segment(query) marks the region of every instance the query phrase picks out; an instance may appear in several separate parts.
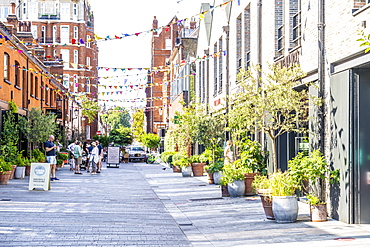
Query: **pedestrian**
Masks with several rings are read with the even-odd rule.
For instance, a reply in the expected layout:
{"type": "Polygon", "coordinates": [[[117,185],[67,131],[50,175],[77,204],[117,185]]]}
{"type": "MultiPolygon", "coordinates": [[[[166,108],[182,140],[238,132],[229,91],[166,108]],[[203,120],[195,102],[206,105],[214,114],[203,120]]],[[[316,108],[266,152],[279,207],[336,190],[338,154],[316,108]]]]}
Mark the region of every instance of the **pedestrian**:
{"type": "Polygon", "coordinates": [[[234,161],[233,158],[233,153],[231,148],[232,146],[232,141],[230,140],[229,139],[226,143],[226,147],[224,151],[224,163],[226,164],[230,164],[234,161]]]}
{"type": "Polygon", "coordinates": [[[76,140],[70,144],[67,148],[69,152],[69,157],[70,171],[74,171],[75,169],[75,165],[74,152],[74,148],[76,145],[78,141],[79,140],[76,140]]]}
{"type": "Polygon", "coordinates": [[[91,145],[92,143],[89,145],[87,143],[88,156],[87,167],[87,171],[89,174],[90,170],[89,171],[90,167],[92,160],[91,153],[94,147],[91,145]]]}
{"type": "Polygon", "coordinates": [[[51,175],[51,181],[58,180],[59,180],[56,176],[56,163],[57,165],[56,156],[56,152],[57,144],[56,146],[53,142],[54,140],[54,136],[52,135],[50,135],[48,141],[46,141],[44,145],[46,153],[46,158],[48,163],[50,163],[51,175]]]}
{"type": "Polygon", "coordinates": [[[79,174],[82,175],[82,173],[80,171],[80,166],[82,163],[82,143],[79,141],[78,141],[74,148],[75,165],[75,174],[79,174]]]}
{"type": "Polygon", "coordinates": [[[99,161],[100,157],[99,154],[99,150],[95,142],[92,142],[91,145],[93,147],[91,153],[91,158],[92,172],[91,174],[95,175],[97,170],[97,165],[99,161]]]}
{"type": "Polygon", "coordinates": [[[97,165],[97,173],[100,173],[101,171],[102,165],[103,153],[103,149],[102,144],[101,146],[98,140],[96,141],[95,141],[97,145],[99,152],[99,161],[97,165]]]}

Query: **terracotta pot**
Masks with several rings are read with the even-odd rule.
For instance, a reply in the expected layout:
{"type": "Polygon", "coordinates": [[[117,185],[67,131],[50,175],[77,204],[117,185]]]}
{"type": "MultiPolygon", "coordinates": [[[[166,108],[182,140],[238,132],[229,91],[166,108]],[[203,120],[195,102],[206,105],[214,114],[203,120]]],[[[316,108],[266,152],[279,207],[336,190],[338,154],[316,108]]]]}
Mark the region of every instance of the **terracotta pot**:
{"type": "Polygon", "coordinates": [[[320,222],[327,221],[327,208],[326,203],[322,203],[324,204],[312,205],[310,205],[310,211],[311,221],[314,222],[320,222]]]}
{"type": "Polygon", "coordinates": [[[5,172],[0,172],[0,185],[7,185],[12,171],[3,171],[5,172]]]}
{"type": "Polygon", "coordinates": [[[245,181],[244,179],[245,185],[245,195],[248,196],[255,195],[255,193],[252,187],[252,182],[253,184],[254,178],[255,176],[259,174],[257,173],[246,173],[245,175],[244,173],[245,181]]]}
{"type": "Polygon", "coordinates": [[[208,184],[214,184],[214,180],[213,175],[215,175],[211,172],[207,172],[208,184]]]}
{"type": "Polygon", "coordinates": [[[267,219],[271,220],[275,220],[275,218],[272,209],[272,198],[271,196],[261,195],[260,194],[261,200],[265,214],[267,219]]]}
{"type": "Polygon", "coordinates": [[[181,171],[181,170],[180,166],[177,166],[173,165],[172,168],[174,173],[180,173],[181,171]]]}
{"type": "Polygon", "coordinates": [[[31,166],[26,166],[25,172],[25,176],[30,176],[31,166]]]}
{"type": "Polygon", "coordinates": [[[228,185],[221,185],[221,189],[222,197],[230,197],[230,195],[228,189],[228,185]]]}
{"type": "Polygon", "coordinates": [[[204,170],[204,166],[207,164],[205,163],[192,163],[191,166],[192,166],[193,176],[203,176],[204,170]]]}
{"type": "Polygon", "coordinates": [[[14,178],[15,170],[17,166],[18,165],[12,165],[12,172],[11,170],[10,178],[8,179],[13,179],[14,178]]]}

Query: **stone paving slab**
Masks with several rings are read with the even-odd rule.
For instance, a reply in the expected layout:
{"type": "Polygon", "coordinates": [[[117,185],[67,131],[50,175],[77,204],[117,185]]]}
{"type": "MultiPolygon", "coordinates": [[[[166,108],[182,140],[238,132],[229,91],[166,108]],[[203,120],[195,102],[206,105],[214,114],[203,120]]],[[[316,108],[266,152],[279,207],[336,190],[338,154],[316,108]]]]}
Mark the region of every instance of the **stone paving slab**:
{"type": "Polygon", "coordinates": [[[176,221],[178,221],[183,231],[194,246],[217,246],[221,247],[234,246],[338,246],[370,246],[370,225],[350,225],[334,220],[330,220],[326,222],[311,222],[309,216],[309,206],[304,203],[299,202],[299,214],[297,223],[279,224],[272,220],[266,220],[260,198],[255,196],[238,198],[228,198],[220,199],[221,195],[220,187],[216,185],[208,185],[206,176],[200,177],[184,177],[179,173],[173,173],[171,169],[163,170],[161,165],[152,165],[136,164],[159,198],[167,198],[165,205],[176,221]],[[187,223],[182,225],[181,222],[187,223]]]}
{"type": "Polygon", "coordinates": [[[0,246],[192,246],[180,227],[134,165],[130,164],[121,164],[120,168],[111,168],[103,169],[101,174],[92,175],[85,172],[81,175],[75,175],[66,167],[56,173],[60,180],[51,182],[51,191],[28,191],[28,177],[23,180],[10,180],[9,185],[0,186],[0,213],[1,217],[0,226],[0,246]]]}

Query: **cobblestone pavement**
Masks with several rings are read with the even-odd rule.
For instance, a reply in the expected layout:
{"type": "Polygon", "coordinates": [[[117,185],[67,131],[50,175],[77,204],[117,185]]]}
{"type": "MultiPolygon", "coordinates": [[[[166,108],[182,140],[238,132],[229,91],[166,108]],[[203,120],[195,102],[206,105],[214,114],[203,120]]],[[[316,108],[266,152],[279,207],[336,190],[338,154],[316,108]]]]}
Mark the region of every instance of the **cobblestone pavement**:
{"type": "Polygon", "coordinates": [[[236,246],[370,246],[370,227],[366,225],[349,225],[333,220],[317,223],[310,222],[307,205],[301,202],[298,222],[290,224],[281,224],[265,219],[259,197],[229,198],[221,198],[220,188],[216,185],[209,185],[206,181],[206,177],[184,177],[161,165],[150,165],[142,163],[120,164],[120,168],[104,168],[99,175],[91,175],[85,172],[81,175],[75,175],[65,167],[56,173],[60,180],[51,182],[51,191],[28,191],[28,177],[9,181],[9,185],[0,185],[0,246],[151,246],[217,246],[221,247],[236,246]]]}

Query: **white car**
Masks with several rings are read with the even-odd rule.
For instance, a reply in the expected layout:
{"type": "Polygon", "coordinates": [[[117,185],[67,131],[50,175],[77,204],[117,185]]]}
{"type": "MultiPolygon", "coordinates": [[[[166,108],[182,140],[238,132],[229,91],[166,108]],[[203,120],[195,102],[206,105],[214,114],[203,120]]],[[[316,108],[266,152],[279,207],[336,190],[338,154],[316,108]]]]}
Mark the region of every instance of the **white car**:
{"type": "Polygon", "coordinates": [[[143,147],[139,146],[131,146],[129,152],[129,162],[132,161],[137,161],[135,160],[141,161],[145,161],[146,157],[146,153],[143,147]]]}

